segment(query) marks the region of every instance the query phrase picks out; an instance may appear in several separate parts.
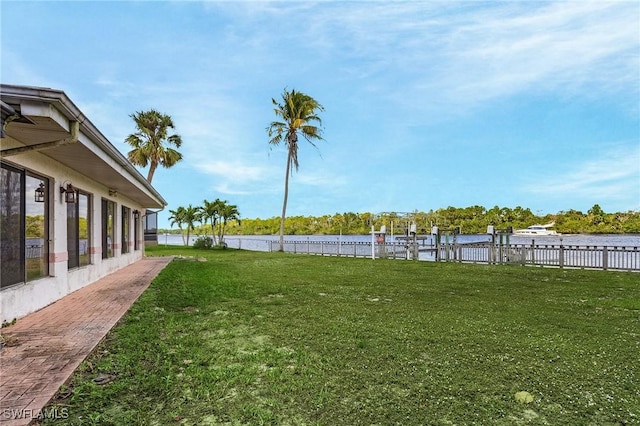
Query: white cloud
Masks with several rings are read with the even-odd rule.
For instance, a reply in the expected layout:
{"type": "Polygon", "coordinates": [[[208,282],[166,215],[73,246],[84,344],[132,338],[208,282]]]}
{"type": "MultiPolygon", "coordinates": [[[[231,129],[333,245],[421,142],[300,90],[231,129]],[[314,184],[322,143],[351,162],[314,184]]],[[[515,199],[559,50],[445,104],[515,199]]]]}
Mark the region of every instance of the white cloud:
{"type": "Polygon", "coordinates": [[[201,171],[207,174],[211,174],[220,177],[237,182],[245,182],[258,181],[264,178],[268,172],[262,166],[250,166],[237,161],[230,162],[218,161],[210,161],[212,162],[201,163],[195,163],[194,166],[201,171]]]}
{"type": "Polygon", "coordinates": [[[454,62],[448,67],[455,79],[461,80],[463,73],[468,83],[461,86],[457,92],[480,100],[484,98],[517,92],[535,87],[550,90],[563,90],[585,84],[604,84],[618,90],[629,89],[638,92],[637,79],[630,71],[638,69],[638,53],[640,45],[638,22],[638,5],[632,3],[558,2],[544,4],[536,9],[522,10],[507,16],[490,12],[477,15],[461,31],[461,41],[449,47],[454,56],[454,62]]]}
{"type": "Polygon", "coordinates": [[[333,187],[338,187],[343,185],[347,180],[343,176],[331,174],[331,171],[321,173],[314,173],[300,172],[299,175],[292,178],[295,182],[295,184],[300,184],[310,186],[316,186],[328,188],[333,187]]]}
{"type": "Polygon", "coordinates": [[[565,172],[539,178],[525,186],[524,190],[537,196],[592,200],[602,203],[606,201],[628,201],[627,205],[640,205],[640,146],[637,144],[625,147],[613,146],[610,150],[594,153],[594,157],[578,164],[569,165],[565,172]]]}
{"type": "Polygon", "coordinates": [[[472,2],[452,3],[420,2],[358,2],[343,4],[324,3],[312,13],[313,19],[303,30],[312,52],[309,56],[339,63],[336,79],[356,80],[363,91],[380,94],[381,102],[389,101],[411,107],[417,116],[430,109],[475,107],[487,100],[520,94],[526,91],[540,92],[547,91],[567,96],[597,96],[602,93],[612,92],[636,99],[640,88],[638,83],[640,42],[638,19],[640,8],[636,2],[500,2],[477,5],[472,2]],[[397,74],[395,82],[387,79],[389,74],[397,74]]]}
{"type": "Polygon", "coordinates": [[[255,191],[238,189],[238,186],[233,186],[228,182],[224,181],[224,182],[217,183],[213,185],[214,190],[218,193],[228,195],[250,195],[255,193],[255,191]]]}

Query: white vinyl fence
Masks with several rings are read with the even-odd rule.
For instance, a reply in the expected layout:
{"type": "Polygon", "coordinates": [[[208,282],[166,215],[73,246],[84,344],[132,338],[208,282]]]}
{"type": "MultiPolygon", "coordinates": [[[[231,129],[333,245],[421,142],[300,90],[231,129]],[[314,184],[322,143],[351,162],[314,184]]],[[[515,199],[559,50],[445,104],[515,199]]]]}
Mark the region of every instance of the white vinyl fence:
{"type": "MultiPolygon", "coordinates": [[[[562,245],[544,244],[504,244],[496,242],[423,244],[411,242],[391,242],[315,241],[309,239],[297,241],[286,240],[284,244],[284,251],[290,253],[315,255],[394,259],[496,264],[514,264],[544,266],[564,268],[582,268],[610,270],[640,271],[640,247],[562,245]]],[[[242,239],[226,238],[225,242],[232,248],[262,251],[279,251],[279,241],[272,239],[242,239]]]]}

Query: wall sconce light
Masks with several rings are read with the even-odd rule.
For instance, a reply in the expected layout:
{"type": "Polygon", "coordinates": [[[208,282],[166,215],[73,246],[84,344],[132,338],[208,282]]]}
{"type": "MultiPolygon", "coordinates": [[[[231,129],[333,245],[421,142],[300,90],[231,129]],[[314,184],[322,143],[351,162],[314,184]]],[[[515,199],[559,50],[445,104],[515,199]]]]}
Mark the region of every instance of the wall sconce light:
{"type": "Polygon", "coordinates": [[[45,191],[46,193],[45,187],[45,183],[41,182],[38,188],[35,189],[35,202],[41,203],[45,201],[45,191]]]}
{"type": "Polygon", "coordinates": [[[134,210],[133,213],[134,219],[137,220],[139,219],[140,215],[140,211],[138,210],[134,210]]]}
{"type": "Polygon", "coordinates": [[[110,189],[108,190],[109,196],[117,197],[117,191],[114,189],[110,189]]]}
{"type": "Polygon", "coordinates": [[[64,194],[64,198],[66,203],[70,203],[72,204],[77,202],[76,192],[76,188],[73,187],[71,183],[68,183],[65,189],[64,182],[63,184],[60,188],[60,194],[64,194]]]}

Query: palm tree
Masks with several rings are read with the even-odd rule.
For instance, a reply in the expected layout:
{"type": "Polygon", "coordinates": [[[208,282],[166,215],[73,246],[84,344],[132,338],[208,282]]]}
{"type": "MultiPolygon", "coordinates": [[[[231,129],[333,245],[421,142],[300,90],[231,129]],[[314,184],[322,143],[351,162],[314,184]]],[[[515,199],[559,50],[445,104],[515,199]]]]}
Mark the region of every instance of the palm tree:
{"type": "Polygon", "coordinates": [[[175,223],[180,230],[181,235],[184,243],[185,243],[185,239],[184,235],[182,231],[182,226],[184,223],[185,211],[184,207],[180,206],[175,210],[168,210],[172,214],[169,218],[171,228],[175,223]]]}
{"type": "Polygon", "coordinates": [[[171,117],[152,109],[151,111],[137,112],[129,116],[136,122],[137,131],[127,137],[125,141],[130,144],[133,148],[128,154],[128,159],[132,164],[143,167],[150,165],[147,180],[151,183],[153,177],[158,164],[166,168],[171,167],[182,159],[182,154],[169,146],[164,146],[164,144],[173,145],[178,149],[182,143],[181,137],[176,134],[168,136],[169,129],[173,129],[174,125],[171,117]]]}
{"type": "Polygon", "coordinates": [[[227,221],[232,220],[239,220],[240,214],[238,210],[236,205],[226,204],[226,200],[220,212],[221,223],[220,226],[219,243],[223,245],[223,240],[226,227],[227,221]]]}
{"type": "Polygon", "coordinates": [[[220,217],[220,213],[223,206],[225,202],[218,198],[212,202],[205,200],[203,202],[204,206],[200,207],[201,216],[205,226],[208,221],[210,222],[212,236],[214,244],[216,244],[216,226],[220,217]]]}
{"type": "Polygon", "coordinates": [[[190,205],[186,208],[181,206],[174,210],[170,210],[171,216],[170,215],[171,226],[176,224],[180,230],[183,238],[183,242],[185,242],[185,237],[182,231],[182,226],[185,225],[187,226],[186,244],[188,247],[191,232],[195,227],[195,223],[201,220],[202,216],[199,208],[190,205]]]}
{"type": "Polygon", "coordinates": [[[270,139],[269,144],[275,146],[284,141],[288,151],[287,158],[285,180],[284,196],[280,227],[280,251],[284,251],[284,228],[288,195],[289,176],[292,172],[292,165],[297,172],[299,166],[298,157],[298,131],[315,148],[314,140],[322,140],[321,119],[315,112],[325,110],[315,99],[301,92],[285,90],[282,95],[282,102],[272,99],[275,115],[283,121],[273,121],[267,129],[270,139]]]}
{"type": "Polygon", "coordinates": [[[191,231],[195,229],[195,222],[201,221],[201,216],[200,209],[191,205],[184,209],[184,213],[182,218],[184,223],[187,225],[187,247],[189,244],[189,242],[191,231]]]}

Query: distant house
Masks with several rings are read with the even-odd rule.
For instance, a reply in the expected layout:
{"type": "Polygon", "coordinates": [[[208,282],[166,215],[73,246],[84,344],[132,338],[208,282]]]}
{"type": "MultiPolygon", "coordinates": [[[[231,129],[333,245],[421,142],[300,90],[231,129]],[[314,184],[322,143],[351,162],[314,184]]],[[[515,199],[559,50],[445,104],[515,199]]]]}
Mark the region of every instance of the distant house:
{"type": "Polygon", "coordinates": [[[0,184],[0,322],[11,321],[44,307],[68,294],[142,258],[145,248],[143,226],[147,209],[163,209],[167,202],[75,105],[63,91],[45,88],[0,84],[2,127],[0,150],[1,175],[0,184]]]}

